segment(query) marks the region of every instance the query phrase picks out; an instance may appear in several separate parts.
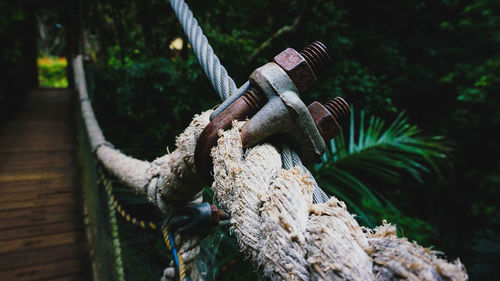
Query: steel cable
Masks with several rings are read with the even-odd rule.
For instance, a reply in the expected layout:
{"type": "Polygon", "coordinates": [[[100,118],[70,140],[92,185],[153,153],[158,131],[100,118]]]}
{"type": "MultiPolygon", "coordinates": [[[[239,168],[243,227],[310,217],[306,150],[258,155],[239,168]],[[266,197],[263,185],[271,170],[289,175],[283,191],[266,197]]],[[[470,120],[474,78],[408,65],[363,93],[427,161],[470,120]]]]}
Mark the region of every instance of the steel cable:
{"type": "MultiPolygon", "coordinates": [[[[212,85],[221,99],[225,100],[238,91],[234,81],[229,75],[217,56],[215,54],[207,39],[189,7],[183,0],[170,0],[170,3],[197,57],[199,62],[212,85]]],[[[85,87],[85,83],[77,83],[81,97],[82,109],[84,117],[90,137],[92,149],[95,151],[102,145],[113,146],[105,140],[99,125],[95,119],[91,104],[86,95],[87,91],[85,87]]],[[[329,197],[318,185],[308,170],[302,163],[298,154],[285,145],[281,150],[281,155],[283,168],[288,169],[298,166],[302,169],[304,173],[308,174],[313,181],[315,188],[313,195],[313,200],[315,203],[326,202],[329,197]]],[[[82,73],[75,71],[75,77],[83,77],[82,73]]],[[[75,59],[75,63],[82,64],[82,58],[75,59]]],[[[77,65],[76,70],[83,69],[83,65],[77,65]]]]}
{"type": "MultiPolygon", "coordinates": [[[[229,75],[214,52],[202,30],[185,1],[181,0],[170,0],[171,5],[184,30],[185,33],[188,38],[201,66],[221,99],[225,100],[234,93],[236,93],[237,89],[234,81],[229,75]]],[[[306,167],[302,163],[298,154],[296,153],[287,146],[282,148],[282,160],[284,169],[290,169],[295,166],[299,166],[304,172],[310,176],[314,183],[315,188],[313,195],[315,203],[326,202],[329,198],[327,194],[320,188],[306,167]]]]}
{"type": "Polygon", "coordinates": [[[234,80],[230,77],[213,50],[197,21],[193,16],[193,14],[184,0],[170,0],[170,3],[176,15],[179,20],[188,39],[206,75],[222,100],[226,99],[234,93],[235,93],[237,89],[234,80]]]}

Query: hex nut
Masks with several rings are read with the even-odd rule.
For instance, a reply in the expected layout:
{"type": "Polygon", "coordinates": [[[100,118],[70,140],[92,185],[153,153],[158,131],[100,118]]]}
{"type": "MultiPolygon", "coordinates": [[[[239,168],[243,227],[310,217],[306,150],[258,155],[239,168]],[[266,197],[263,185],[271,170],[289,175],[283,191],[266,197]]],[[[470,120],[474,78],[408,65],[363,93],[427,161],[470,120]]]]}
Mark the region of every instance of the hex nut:
{"type": "Polygon", "coordinates": [[[220,212],[216,205],[210,205],[211,221],[212,226],[217,226],[219,224],[220,218],[220,212]]]}
{"type": "Polygon", "coordinates": [[[315,101],[308,106],[308,110],[312,117],[317,128],[326,144],[328,144],[330,140],[337,136],[340,132],[340,126],[336,121],[333,115],[329,112],[327,108],[320,103],[315,101]]]}
{"type": "Polygon", "coordinates": [[[288,48],[279,54],[274,57],[274,62],[280,66],[288,75],[294,83],[300,93],[304,92],[311,88],[315,83],[317,79],[315,74],[313,70],[309,64],[301,54],[292,48],[288,48]]]}

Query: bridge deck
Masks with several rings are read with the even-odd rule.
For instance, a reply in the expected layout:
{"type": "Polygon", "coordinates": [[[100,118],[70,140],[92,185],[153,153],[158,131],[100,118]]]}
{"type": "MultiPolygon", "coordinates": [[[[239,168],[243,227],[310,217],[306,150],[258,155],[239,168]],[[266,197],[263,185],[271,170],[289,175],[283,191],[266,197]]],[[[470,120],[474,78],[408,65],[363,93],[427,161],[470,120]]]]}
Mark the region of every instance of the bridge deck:
{"type": "Polygon", "coordinates": [[[74,108],[70,92],[62,89],[40,89],[31,92],[20,110],[0,133],[0,280],[92,280],[86,244],[78,170],[76,135],[74,124],[74,108]]]}

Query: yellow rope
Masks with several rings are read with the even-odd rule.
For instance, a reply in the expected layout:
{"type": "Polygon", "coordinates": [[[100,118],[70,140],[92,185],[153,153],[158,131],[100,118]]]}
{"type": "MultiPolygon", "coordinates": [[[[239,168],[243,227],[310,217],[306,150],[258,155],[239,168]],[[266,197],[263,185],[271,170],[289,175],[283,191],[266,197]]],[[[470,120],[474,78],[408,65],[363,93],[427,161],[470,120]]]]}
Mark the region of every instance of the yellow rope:
{"type": "MultiPolygon", "coordinates": [[[[137,218],[133,217],[124,210],[115,197],[112,192],[112,185],[111,181],[110,181],[101,170],[101,179],[107,193],[108,197],[116,211],[128,222],[139,226],[144,229],[149,229],[154,231],[158,230],[157,225],[151,221],[147,222],[142,220],[138,220],[137,218]]],[[[175,254],[178,262],[179,273],[179,277],[180,281],[188,281],[186,273],[186,267],[182,255],[176,250],[174,250],[173,246],[170,241],[170,234],[165,224],[162,228],[162,234],[166,245],[169,250],[175,254]]]]}
{"type": "Polygon", "coordinates": [[[115,197],[112,192],[112,184],[110,180],[105,176],[103,172],[101,172],[101,179],[106,191],[108,195],[108,197],[116,211],[128,222],[139,226],[144,229],[149,229],[155,231],[159,228],[157,226],[154,222],[150,221],[148,222],[136,218],[127,213],[124,209],[119,203],[115,197]]]}
{"type": "Polygon", "coordinates": [[[171,234],[169,233],[166,225],[164,225],[162,231],[163,236],[165,244],[166,244],[169,249],[169,250],[174,252],[174,256],[176,254],[178,262],[179,274],[179,280],[182,281],[188,281],[186,273],[186,269],[184,261],[182,255],[176,250],[174,250],[173,246],[171,243],[170,239],[171,234]]]}

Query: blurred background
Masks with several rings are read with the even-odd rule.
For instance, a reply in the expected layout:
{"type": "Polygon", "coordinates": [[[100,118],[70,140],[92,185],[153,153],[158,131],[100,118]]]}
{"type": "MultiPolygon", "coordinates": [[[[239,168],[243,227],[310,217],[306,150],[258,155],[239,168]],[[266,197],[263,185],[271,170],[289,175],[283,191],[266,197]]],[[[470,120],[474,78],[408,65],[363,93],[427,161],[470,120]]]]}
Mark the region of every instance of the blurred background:
{"type": "MultiPolygon", "coordinates": [[[[302,96],[306,104],[316,100],[323,102],[336,96],[345,97],[354,108],[349,124],[344,124],[344,134],[332,142],[322,162],[309,167],[325,192],[343,199],[362,225],[373,227],[386,220],[399,226],[399,234],[435,250],[444,252],[449,259],[461,258],[472,280],[496,280],[500,270],[500,159],[500,93],[500,0],[482,0],[317,1],[297,0],[189,0],[189,4],[219,58],[238,85],[244,83],[253,69],[269,61],[287,46],[300,49],[312,41],[320,39],[329,49],[333,62],[323,70],[316,87],[302,96]]],[[[187,126],[194,114],[213,107],[220,102],[204,74],[167,0],[108,0],[14,1],[0,0],[0,128],[15,110],[27,91],[35,87],[67,87],[72,85],[69,54],[77,52],[85,54],[87,79],[97,117],[109,141],[126,153],[142,159],[152,160],[173,148],[175,136],[187,126]]],[[[219,229],[204,242],[200,265],[207,267],[207,280],[253,280],[261,278],[239,253],[233,236],[228,229],[219,229]]],[[[129,280],[158,280],[167,256],[160,239],[122,223],[120,234],[125,241],[141,241],[141,248],[131,244],[124,264],[129,280]],[[136,270],[147,263],[149,271],[136,270]]],[[[114,190],[120,199],[140,216],[157,216],[154,211],[123,186],[114,190]]],[[[208,201],[212,198],[208,188],[205,192],[208,201]]]]}

